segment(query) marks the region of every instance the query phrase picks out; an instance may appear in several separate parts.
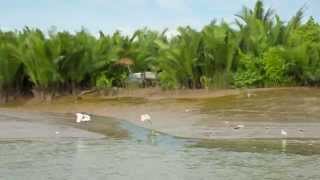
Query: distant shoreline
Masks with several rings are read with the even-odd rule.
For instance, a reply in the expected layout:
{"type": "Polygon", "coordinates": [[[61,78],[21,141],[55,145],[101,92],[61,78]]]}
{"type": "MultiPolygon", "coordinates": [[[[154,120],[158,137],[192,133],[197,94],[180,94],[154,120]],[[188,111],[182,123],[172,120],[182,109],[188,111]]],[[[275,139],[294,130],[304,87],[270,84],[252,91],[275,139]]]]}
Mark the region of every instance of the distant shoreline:
{"type": "Polygon", "coordinates": [[[54,104],[61,102],[74,102],[79,101],[79,102],[93,99],[98,100],[109,100],[123,98],[141,98],[147,100],[154,100],[177,99],[196,99],[213,98],[250,93],[262,92],[276,90],[311,89],[320,89],[320,88],[316,87],[307,87],[300,86],[296,87],[282,87],[260,88],[226,89],[187,89],[167,90],[163,90],[159,88],[138,88],[132,89],[126,88],[117,90],[115,94],[106,95],[102,96],[95,92],[87,94],[88,95],[79,96],[77,100],[73,95],[59,95],[54,98],[48,102],[39,100],[30,96],[16,96],[15,100],[11,100],[9,103],[0,105],[0,107],[13,106],[18,106],[22,104],[42,104],[40,103],[47,104],[53,103],[54,104]]]}

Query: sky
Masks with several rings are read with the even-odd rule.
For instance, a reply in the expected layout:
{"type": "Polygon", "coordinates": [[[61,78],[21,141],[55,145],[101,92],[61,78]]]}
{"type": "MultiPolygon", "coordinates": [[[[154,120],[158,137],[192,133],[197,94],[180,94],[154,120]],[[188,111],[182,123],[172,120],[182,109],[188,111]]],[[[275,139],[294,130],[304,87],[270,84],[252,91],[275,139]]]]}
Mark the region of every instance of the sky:
{"type": "MultiPolygon", "coordinates": [[[[135,29],[146,27],[157,30],[161,30],[168,28],[173,33],[178,26],[189,25],[194,28],[199,29],[213,20],[224,20],[232,24],[235,17],[234,15],[240,12],[243,6],[253,7],[257,0],[0,0],[0,29],[7,30],[21,29],[25,26],[36,27],[46,31],[54,26],[59,30],[67,30],[72,32],[80,30],[83,27],[93,33],[97,33],[100,29],[104,32],[111,33],[117,30],[131,34],[135,29]]],[[[312,16],[320,23],[320,0],[264,0],[265,5],[274,9],[284,20],[288,20],[300,8],[304,6],[306,11],[305,17],[312,16]]]]}

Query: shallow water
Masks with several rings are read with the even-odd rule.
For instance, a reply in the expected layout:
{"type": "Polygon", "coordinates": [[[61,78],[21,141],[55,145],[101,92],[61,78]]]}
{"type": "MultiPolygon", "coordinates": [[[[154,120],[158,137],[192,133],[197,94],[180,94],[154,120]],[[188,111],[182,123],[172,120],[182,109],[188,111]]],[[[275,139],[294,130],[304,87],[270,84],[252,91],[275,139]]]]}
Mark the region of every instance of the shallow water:
{"type": "Polygon", "coordinates": [[[294,154],[278,153],[265,153],[226,151],[220,149],[216,149],[177,147],[173,147],[149,144],[151,143],[111,139],[90,140],[72,139],[62,139],[58,141],[50,141],[14,142],[1,144],[0,169],[0,179],[20,180],[21,179],[54,179],[65,180],[110,179],[186,179],[247,179],[319,179],[320,155],[306,156],[294,154]]]}
{"type": "MultiPolygon", "coordinates": [[[[0,112],[0,121],[22,121],[26,123],[41,123],[35,127],[43,130],[35,129],[30,130],[43,132],[50,131],[44,135],[40,133],[28,138],[0,138],[0,180],[50,179],[55,180],[79,180],[96,179],[129,180],[133,179],[142,180],[164,180],[189,180],[199,179],[236,180],[277,179],[286,180],[297,179],[301,180],[320,179],[320,139],[314,139],[232,139],[209,140],[199,139],[181,138],[143,128],[122,120],[102,117],[94,117],[92,122],[83,124],[75,124],[73,115],[67,114],[12,114],[12,112],[0,112]],[[66,133],[70,131],[67,126],[101,134],[105,136],[86,135],[77,131],[70,136],[66,133]],[[53,133],[59,130],[59,134],[53,133]]],[[[249,98],[244,95],[238,96],[232,96],[203,101],[199,113],[206,115],[197,124],[204,126],[217,125],[215,121],[228,121],[284,123],[298,122],[313,123],[318,123],[320,119],[320,92],[312,90],[263,92],[249,98]]],[[[15,126],[22,129],[28,127],[15,126]]]]}
{"type": "MultiPolygon", "coordinates": [[[[138,127],[124,121],[105,119],[101,117],[94,117],[95,123],[87,125],[89,129],[102,124],[106,127],[110,126],[115,129],[115,133],[107,134],[106,138],[73,138],[63,137],[41,138],[33,138],[21,140],[0,139],[0,179],[20,180],[31,179],[74,180],[101,179],[160,179],[174,180],[181,179],[185,180],[202,179],[315,179],[320,179],[320,146],[317,140],[300,141],[288,140],[250,140],[219,140],[212,141],[204,140],[179,138],[138,127]],[[126,132],[124,137],[122,131],[126,132]]],[[[66,115],[66,122],[70,123],[66,115]]]]}

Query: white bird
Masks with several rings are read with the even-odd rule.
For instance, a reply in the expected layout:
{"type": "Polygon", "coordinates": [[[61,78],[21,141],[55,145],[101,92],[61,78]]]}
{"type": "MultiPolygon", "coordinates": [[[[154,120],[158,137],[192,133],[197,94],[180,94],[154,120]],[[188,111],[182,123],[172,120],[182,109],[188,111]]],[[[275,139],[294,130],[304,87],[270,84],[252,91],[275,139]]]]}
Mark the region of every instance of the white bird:
{"type": "Polygon", "coordinates": [[[288,135],[286,134],[288,134],[285,130],[281,129],[281,135],[286,136],[288,135]]]}
{"type": "Polygon", "coordinates": [[[237,127],[242,128],[246,127],[243,125],[238,125],[237,127]]]}
{"type": "Polygon", "coordinates": [[[55,132],[56,136],[57,135],[61,133],[58,131],[55,132]]]}
{"type": "Polygon", "coordinates": [[[83,120],[81,121],[86,122],[91,120],[91,117],[89,115],[85,114],[83,116],[83,120]]]}
{"type": "Polygon", "coordinates": [[[77,113],[75,114],[76,116],[76,122],[79,123],[81,122],[83,117],[82,113],[77,113]]]}
{"type": "Polygon", "coordinates": [[[76,113],[76,122],[78,123],[83,122],[87,122],[91,120],[91,118],[88,114],[80,113],[76,113]]]}
{"type": "Polygon", "coordinates": [[[140,117],[140,121],[144,122],[147,121],[151,122],[151,116],[148,114],[142,114],[140,117]]]}
{"type": "Polygon", "coordinates": [[[250,98],[254,96],[258,96],[257,95],[253,93],[247,92],[247,98],[250,98]]]}

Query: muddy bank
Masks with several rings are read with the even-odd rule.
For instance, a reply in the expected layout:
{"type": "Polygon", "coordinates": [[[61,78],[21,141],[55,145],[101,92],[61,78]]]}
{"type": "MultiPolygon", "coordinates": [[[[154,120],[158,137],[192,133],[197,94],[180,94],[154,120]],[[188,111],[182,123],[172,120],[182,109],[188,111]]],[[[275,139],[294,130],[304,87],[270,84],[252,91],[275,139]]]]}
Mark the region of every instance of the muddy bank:
{"type": "Polygon", "coordinates": [[[153,129],[176,136],[191,138],[218,139],[259,138],[297,138],[299,139],[320,138],[320,89],[298,88],[283,88],[281,89],[262,89],[246,91],[242,90],[210,91],[183,91],[166,95],[154,93],[153,95],[148,93],[129,97],[121,96],[114,98],[103,98],[92,96],[86,96],[81,100],[75,101],[71,98],[62,98],[49,104],[41,104],[29,102],[5,109],[9,111],[42,112],[52,112],[65,113],[86,112],[102,116],[112,117],[127,120],[139,126],[153,129]],[[152,118],[152,125],[145,123],[139,122],[140,115],[146,113],[150,114],[152,118]],[[287,136],[281,135],[281,130],[287,131],[287,136]]]}
{"type": "Polygon", "coordinates": [[[11,112],[0,110],[0,140],[12,140],[33,139],[37,139],[68,138],[102,138],[106,137],[102,134],[96,133],[71,126],[64,123],[59,123],[63,117],[65,122],[66,120],[62,115],[54,114],[54,115],[39,113],[28,113],[9,111],[11,112]]]}

